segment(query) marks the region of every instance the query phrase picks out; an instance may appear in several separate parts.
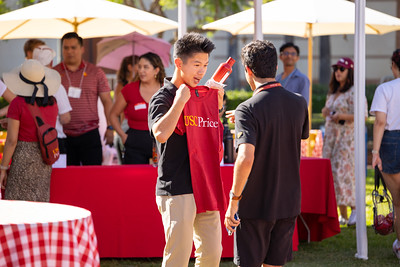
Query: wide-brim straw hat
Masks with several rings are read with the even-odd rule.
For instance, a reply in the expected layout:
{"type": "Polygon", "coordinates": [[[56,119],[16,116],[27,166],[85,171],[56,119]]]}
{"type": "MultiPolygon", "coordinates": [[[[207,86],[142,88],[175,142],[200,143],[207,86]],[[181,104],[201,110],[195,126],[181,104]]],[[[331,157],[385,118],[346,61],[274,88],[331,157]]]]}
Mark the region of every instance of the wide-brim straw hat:
{"type": "Polygon", "coordinates": [[[55,94],[59,88],[61,83],[61,78],[58,72],[43,66],[38,60],[29,59],[22,64],[11,71],[3,74],[3,78],[4,82],[7,86],[15,95],[28,97],[33,95],[36,86],[38,89],[35,97],[45,97],[44,87],[43,83],[47,86],[48,90],[48,96],[51,96],[55,94]]]}

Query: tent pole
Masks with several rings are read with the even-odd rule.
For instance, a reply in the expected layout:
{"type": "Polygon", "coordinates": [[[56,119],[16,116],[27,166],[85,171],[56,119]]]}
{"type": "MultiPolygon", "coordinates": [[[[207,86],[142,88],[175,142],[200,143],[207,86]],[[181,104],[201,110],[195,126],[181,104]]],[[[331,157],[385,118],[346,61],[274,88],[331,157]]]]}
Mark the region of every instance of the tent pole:
{"type": "Polygon", "coordinates": [[[356,211],[357,209],[356,226],[357,252],[355,255],[356,258],[367,260],[368,258],[368,243],[366,225],[365,202],[366,175],[365,136],[365,12],[366,0],[355,0],[355,34],[354,51],[355,55],[354,66],[354,87],[355,91],[354,96],[354,116],[355,164],[355,171],[356,211]]]}
{"type": "Polygon", "coordinates": [[[187,23],[186,14],[187,10],[186,5],[186,0],[178,0],[178,38],[181,38],[186,33],[187,29],[187,23]]]}
{"type": "Polygon", "coordinates": [[[253,38],[255,39],[253,40],[263,40],[262,25],[262,0],[254,0],[254,33],[255,33],[253,38]]]}

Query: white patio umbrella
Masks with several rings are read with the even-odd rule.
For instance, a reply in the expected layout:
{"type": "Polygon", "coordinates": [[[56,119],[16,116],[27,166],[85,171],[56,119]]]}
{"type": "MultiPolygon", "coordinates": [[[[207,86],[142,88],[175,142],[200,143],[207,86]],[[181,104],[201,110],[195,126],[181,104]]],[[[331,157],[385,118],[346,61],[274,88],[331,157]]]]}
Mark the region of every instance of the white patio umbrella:
{"type": "MultiPolygon", "coordinates": [[[[312,55],[313,37],[316,36],[342,34],[354,34],[355,24],[355,3],[345,0],[276,0],[262,5],[262,30],[263,34],[269,34],[290,35],[308,38],[308,75],[311,83],[312,81],[312,55]]],[[[243,34],[254,34],[254,9],[252,8],[213,22],[205,25],[202,28],[206,30],[220,30],[227,31],[234,35],[243,34]]],[[[383,34],[400,29],[400,19],[369,8],[365,8],[365,34],[383,34]]],[[[312,97],[312,91],[310,85],[310,100],[312,97]]]]}
{"type": "Polygon", "coordinates": [[[0,39],[33,38],[61,38],[65,33],[74,31],[84,38],[88,38],[123,35],[135,31],[145,35],[152,35],[164,31],[177,28],[177,22],[173,21],[157,15],[124,5],[104,0],[49,0],[0,15],[0,39]]]}

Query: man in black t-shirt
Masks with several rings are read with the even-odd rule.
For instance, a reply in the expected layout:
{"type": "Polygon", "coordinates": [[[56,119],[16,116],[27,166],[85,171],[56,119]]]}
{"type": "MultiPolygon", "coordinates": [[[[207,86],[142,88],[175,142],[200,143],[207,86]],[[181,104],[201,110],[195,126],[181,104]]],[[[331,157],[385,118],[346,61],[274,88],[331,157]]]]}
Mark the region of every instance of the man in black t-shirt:
{"type": "MultiPolygon", "coordinates": [[[[188,266],[193,242],[195,246],[196,266],[213,267],[218,267],[222,251],[220,213],[216,209],[198,213],[193,191],[193,187],[190,166],[187,138],[187,134],[179,135],[175,130],[184,107],[191,97],[189,86],[195,88],[206,73],[209,60],[209,55],[214,48],[214,44],[208,39],[197,33],[187,33],[174,44],[174,56],[175,70],[173,76],[164,80],[164,84],[151,99],[149,105],[149,129],[156,140],[158,150],[160,154],[158,165],[158,174],[156,190],[156,202],[162,217],[166,243],[163,255],[162,267],[188,266]]],[[[222,108],[223,89],[218,90],[218,108],[222,108]]]]}
{"type": "Polygon", "coordinates": [[[301,197],[299,168],[300,164],[300,140],[308,138],[309,130],[307,103],[303,97],[285,90],[275,79],[277,67],[277,54],[274,45],[267,41],[254,41],[243,47],[241,56],[245,71],[246,79],[254,93],[252,97],[238,106],[235,112],[235,140],[238,153],[235,165],[232,189],[230,193],[230,201],[224,222],[228,230],[235,231],[232,226],[236,227],[235,250],[235,263],[242,267],[268,265],[281,266],[291,259],[293,230],[295,226],[296,218],[300,213],[300,205],[301,197]],[[236,212],[240,219],[233,218],[236,212]]]}

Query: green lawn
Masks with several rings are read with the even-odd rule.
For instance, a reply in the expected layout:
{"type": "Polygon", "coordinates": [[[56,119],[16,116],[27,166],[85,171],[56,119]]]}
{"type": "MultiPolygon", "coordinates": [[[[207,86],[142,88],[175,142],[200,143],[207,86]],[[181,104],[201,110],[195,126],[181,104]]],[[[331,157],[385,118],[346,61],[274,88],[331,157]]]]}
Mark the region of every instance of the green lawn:
{"type": "MultiPolygon", "coordinates": [[[[355,259],[355,255],[357,251],[356,238],[356,227],[341,227],[342,232],[335,236],[324,240],[320,242],[312,242],[309,244],[305,242],[300,243],[298,252],[294,252],[294,260],[286,265],[290,267],[295,266],[305,266],[309,267],[320,266],[330,266],[334,267],[349,266],[395,266],[400,264],[394,255],[391,248],[395,238],[394,234],[383,236],[377,235],[371,227],[373,214],[372,207],[371,193],[374,187],[373,170],[368,170],[368,176],[366,180],[366,214],[368,241],[368,260],[355,259]]],[[[101,259],[101,267],[140,267],[161,266],[161,258],[136,258],[134,259],[101,259]]],[[[223,259],[219,265],[223,267],[236,266],[232,263],[232,259],[223,259]]],[[[192,260],[189,266],[193,266],[193,260],[192,260]]]]}

